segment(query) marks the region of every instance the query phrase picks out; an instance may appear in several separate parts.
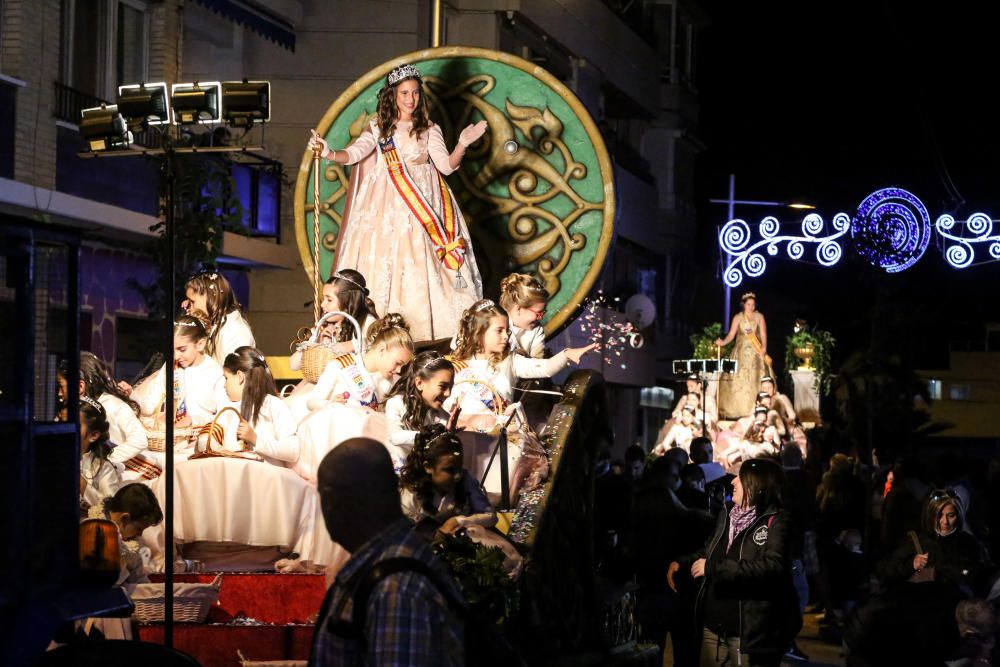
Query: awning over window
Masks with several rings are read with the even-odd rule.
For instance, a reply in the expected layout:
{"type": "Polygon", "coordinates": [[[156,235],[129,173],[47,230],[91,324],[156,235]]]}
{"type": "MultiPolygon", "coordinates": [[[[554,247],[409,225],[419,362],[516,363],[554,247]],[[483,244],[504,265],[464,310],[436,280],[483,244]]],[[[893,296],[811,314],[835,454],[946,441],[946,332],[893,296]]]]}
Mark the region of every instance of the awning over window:
{"type": "Polygon", "coordinates": [[[293,52],[295,48],[295,36],[292,25],[265,10],[254,7],[239,0],[194,0],[199,4],[218,13],[293,52]]]}

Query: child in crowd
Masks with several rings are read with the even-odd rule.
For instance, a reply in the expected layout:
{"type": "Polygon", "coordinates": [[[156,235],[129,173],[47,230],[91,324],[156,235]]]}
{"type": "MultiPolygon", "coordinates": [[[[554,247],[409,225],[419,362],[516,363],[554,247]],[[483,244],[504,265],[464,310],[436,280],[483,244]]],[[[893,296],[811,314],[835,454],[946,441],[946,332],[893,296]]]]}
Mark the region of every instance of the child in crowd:
{"type": "Polygon", "coordinates": [[[464,312],[460,324],[453,360],[456,369],[455,380],[456,388],[444,406],[448,412],[454,405],[460,405],[465,416],[502,413],[512,396],[513,388],[519,378],[538,378],[551,377],[571,363],[578,363],[584,354],[598,347],[596,343],[580,348],[567,348],[549,359],[538,359],[512,354],[509,345],[508,316],[505,310],[489,299],[482,299],[464,312]],[[495,405],[498,398],[502,405],[495,405]]]}
{"type": "MultiPolygon", "coordinates": [[[[210,356],[206,354],[209,337],[205,322],[194,314],[180,316],[175,323],[173,335],[174,347],[175,420],[177,424],[201,426],[211,422],[217,410],[218,401],[222,398],[223,386],[223,374],[221,366],[210,356]]],[[[138,402],[142,415],[157,417],[161,409],[171,412],[163,406],[166,390],[164,365],[134,388],[130,396],[138,402]]]]}
{"type": "Polygon", "coordinates": [[[499,303],[509,316],[511,352],[534,358],[544,358],[545,334],[541,321],[546,312],[546,304],[551,296],[538,279],[528,274],[511,273],[501,281],[499,303]]]}
{"type": "MultiPolygon", "coordinates": [[[[109,460],[114,463],[124,463],[147,448],[146,432],[138,418],[139,407],[114,381],[106,365],[91,352],[81,352],[79,395],[88,397],[97,401],[103,406],[109,427],[108,439],[114,444],[109,460]]],[[[64,361],[58,372],[59,390],[62,397],[66,395],[67,367],[64,361]]]]}
{"type": "Polygon", "coordinates": [[[433,424],[448,424],[449,414],[441,407],[451,394],[454,378],[454,367],[450,361],[435,351],[427,351],[418,355],[406,366],[389,394],[385,409],[389,438],[390,452],[397,470],[401,467],[410,451],[420,429],[433,424]]]}
{"type": "Polygon", "coordinates": [[[255,341],[249,325],[241,314],[241,307],[235,296],[227,279],[220,273],[214,270],[204,270],[189,278],[185,285],[185,310],[190,314],[198,311],[206,314],[208,338],[206,352],[220,367],[227,355],[242,346],[255,347],[255,341]]]}
{"type": "Polygon", "coordinates": [[[108,439],[109,425],[105,410],[101,403],[88,396],[81,395],[79,415],[80,419],[80,480],[81,508],[85,509],[100,504],[104,498],[111,496],[116,492],[121,484],[123,470],[121,465],[110,460],[113,448],[108,439]]]}
{"type": "Polygon", "coordinates": [[[328,363],[307,401],[308,409],[314,411],[334,402],[377,409],[387,393],[395,376],[403,366],[412,359],[414,350],[407,323],[400,314],[390,313],[373,324],[370,328],[365,353],[360,357],[354,353],[343,355],[328,363]]]}
{"type": "Polygon", "coordinates": [[[236,428],[225,428],[227,448],[238,450],[242,448],[235,443],[237,439],[248,444],[269,462],[280,465],[284,462],[294,463],[298,459],[299,449],[296,433],[296,424],[288,407],[278,396],[274,380],[262,354],[254,348],[242,346],[226,357],[224,367],[224,385],[228,399],[237,404],[240,415],[238,421],[229,412],[219,420],[236,428]]]}

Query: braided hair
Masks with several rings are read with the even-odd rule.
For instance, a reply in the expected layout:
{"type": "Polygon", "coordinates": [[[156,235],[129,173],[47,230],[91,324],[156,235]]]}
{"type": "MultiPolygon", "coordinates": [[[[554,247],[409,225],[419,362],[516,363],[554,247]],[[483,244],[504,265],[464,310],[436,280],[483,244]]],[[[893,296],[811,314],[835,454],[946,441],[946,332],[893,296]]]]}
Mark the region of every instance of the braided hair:
{"type": "Polygon", "coordinates": [[[436,373],[446,370],[454,372],[454,366],[449,360],[436,351],[424,351],[418,355],[402,369],[400,376],[389,392],[388,397],[401,396],[404,402],[405,412],[403,419],[403,426],[408,430],[419,430],[424,426],[427,414],[430,410],[423,400],[416,386],[416,380],[429,381],[436,373]]]}
{"type": "MultiPolygon", "coordinates": [[[[107,393],[121,400],[129,406],[135,414],[139,414],[139,405],[119,388],[111,375],[107,365],[93,353],[84,351],[80,357],[80,378],[84,383],[83,395],[95,400],[99,399],[101,395],[107,393]]],[[[58,372],[68,381],[68,366],[65,361],[60,366],[58,372]]]]}
{"type": "MultiPolygon", "coordinates": [[[[436,466],[438,460],[445,456],[457,456],[461,460],[463,455],[462,445],[457,435],[439,423],[422,428],[417,435],[413,446],[401,471],[401,487],[411,490],[422,504],[430,502],[434,493],[431,476],[424,468],[436,466]]],[[[461,492],[461,484],[456,490],[456,494],[461,492]]],[[[461,499],[456,497],[456,502],[461,503],[461,499]]]]}
{"type": "Polygon", "coordinates": [[[403,347],[411,352],[414,350],[412,337],[409,332],[409,325],[403,316],[397,313],[388,313],[370,326],[365,345],[366,350],[372,349],[378,345],[384,344],[388,349],[397,346],[403,347]]]}

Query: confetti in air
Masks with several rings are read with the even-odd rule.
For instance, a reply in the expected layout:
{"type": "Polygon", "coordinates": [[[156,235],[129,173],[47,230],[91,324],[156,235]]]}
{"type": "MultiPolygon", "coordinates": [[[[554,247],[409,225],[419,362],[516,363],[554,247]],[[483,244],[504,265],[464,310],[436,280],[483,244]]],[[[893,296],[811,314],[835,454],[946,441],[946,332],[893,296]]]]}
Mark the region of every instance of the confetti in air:
{"type": "Polygon", "coordinates": [[[599,290],[595,297],[589,297],[583,303],[583,315],[577,320],[582,331],[591,343],[598,343],[606,364],[617,364],[624,370],[627,364],[621,363],[622,354],[627,346],[637,350],[644,345],[643,335],[637,331],[632,323],[627,321],[608,321],[601,309],[617,310],[620,304],[620,298],[616,297],[609,303],[603,292],[599,290]]]}

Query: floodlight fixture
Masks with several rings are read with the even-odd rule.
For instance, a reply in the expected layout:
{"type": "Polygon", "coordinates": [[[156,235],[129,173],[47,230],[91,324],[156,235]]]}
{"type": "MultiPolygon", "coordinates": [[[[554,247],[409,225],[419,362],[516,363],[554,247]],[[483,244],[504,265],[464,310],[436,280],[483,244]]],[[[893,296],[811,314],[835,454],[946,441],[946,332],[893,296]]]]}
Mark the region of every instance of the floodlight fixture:
{"type": "Polygon", "coordinates": [[[120,113],[116,105],[103,105],[81,110],[80,133],[87,142],[90,151],[99,152],[117,148],[127,148],[132,138],[124,118],[120,113]]]}
{"type": "Polygon", "coordinates": [[[268,122],[270,118],[270,83],[266,81],[253,81],[243,80],[222,82],[222,119],[234,127],[250,127],[256,122],[268,122]]]}
{"type": "Polygon", "coordinates": [[[171,101],[174,123],[183,125],[190,124],[219,122],[221,115],[221,104],[222,94],[220,82],[174,83],[171,89],[171,101]]]}
{"type": "Polygon", "coordinates": [[[167,83],[150,83],[132,84],[119,86],[118,93],[117,105],[122,115],[132,127],[167,124],[171,122],[167,87],[167,83]]]}

